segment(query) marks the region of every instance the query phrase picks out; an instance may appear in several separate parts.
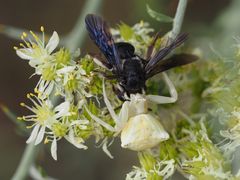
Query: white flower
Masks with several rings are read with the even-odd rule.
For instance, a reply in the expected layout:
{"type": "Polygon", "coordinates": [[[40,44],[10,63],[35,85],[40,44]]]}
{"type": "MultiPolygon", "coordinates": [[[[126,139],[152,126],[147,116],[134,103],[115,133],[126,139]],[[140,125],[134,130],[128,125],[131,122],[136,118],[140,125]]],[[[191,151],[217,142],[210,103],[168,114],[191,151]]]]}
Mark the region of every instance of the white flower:
{"type": "Polygon", "coordinates": [[[228,123],[230,127],[226,130],[221,130],[220,133],[223,138],[224,136],[224,139],[219,145],[220,148],[224,153],[227,157],[230,157],[234,152],[240,145],[240,109],[238,108],[236,108],[231,114],[228,119],[229,120],[228,123]]]}
{"type": "Polygon", "coordinates": [[[143,168],[136,167],[132,167],[135,169],[126,175],[126,180],[144,180],[151,179],[148,177],[153,177],[150,175],[156,174],[160,177],[159,178],[161,177],[161,179],[165,180],[171,177],[173,174],[175,170],[175,161],[172,159],[168,160],[165,160],[159,161],[154,165],[153,169],[151,169],[147,171],[142,167],[143,168]]]}
{"type": "Polygon", "coordinates": [[[20,119],[27,121],[33,122],[33,126],[32,124],[33,129],[30,136],[26,142],[29,143],[34,142],[35,145],[41,143],[43,139],[45,134],[51,135],[52,141],[52,143],[51,150],[53,158],[56,159],[56,152],[57,148],[56,145],[57,137],[51,131],[54,124],[58,123],[61,119],[70,115],[69,109],[70,107],[70,103],[66,101],[60,104],[54,108],[50,100],[48,99],[42,99],[33,94],[28,94],[27,98],[28,97],[31,101],[35,105],[31,107],[21,102],[21,106],[25,107],[34,113],[35,114],[24,116],[20,119]]]}
{"type": "Polygon", "coordinates": [[[19,44],[23,47],[21,48],[16,48],[16,52],[19,57],[26,60],[29,60],[29,65],[35,68],[36,68],[36,74],[40,74],[41,72],[41,68],[38,67],[42,67],[40,66],[45,65],[46,61],[50,62],[51,61],[53,57],[52,58],[51,54],[58,45],[59,43],[59,37],[57,33],[57,32],[54,31],[47,44],[45,44],[45,40],[44,31],[43,27],[41,27],[42,34],[43,34],[41,39],[34,33],[31,30],[30,32],[33,38],[33,40],[29,39],[29,42],[26,41],[27,35],[28,34],[24,33],[23,32],[22,39],[25,43],[25,45],[23,44],[19,44]]]}
{"type": "Polygon", "coordinates": [[[20,48],[15,47],[16,52],[19,57],[25,60],[28,60],[31,67],[35,68],[35,73],[32,75],[41,75],[40,79],[35,89],[35,91],[43,98],[47,98],[45,97],[49,96],[53,89],[54,85],[54,81],[53,81],[56,75],[56,71],[58,67],[57,61],[55,55],[53,54],[52,53],[59,43],[59,38],[58,33],[54,31],[47,44],[45,44],[45,40],[44,29],[45,28],[41,27],[42,34],[41,38],[31,31],[30,30],[31,36],[32,37],[28,37],[28,35],[24,32],[22,36],[23,37],[21,37],[25,44],[20,44],[20,48]]]}
{"type": "Polygon", "coordinates": [[[65,136],[65,139],[67,140],[76,147],[80,149],[82,149],[86,150],[87,148],[87,146],[83,144],[85,142],[83,138],[76,136],[74,132],[74,129],[77,128],[81,130],[83,130],[87,129],[87,124],[88,126],[89,122],[88,120],[76,120],[74,121],[70,124],[69,130],[70,129],[68,134],[69,135],[65,136]]]}
{"type": "Polygon", "coordinates": [[[74,93],[72,92],[76,93],[82,97],[91,97],[92,95],[87,92],[86,89],[86,88],[89,84],[91,80],[91,78],[87,77],[86,74],[85,70],[79,65],[73,65],[71,66],[66,66],[58,70],[57,71],[57,77],[56,81],[58,82],[59,86],[57,86],[57,89],[58,93],[68,99],[72,99],[73,98],[72,94],[74,93]]]}

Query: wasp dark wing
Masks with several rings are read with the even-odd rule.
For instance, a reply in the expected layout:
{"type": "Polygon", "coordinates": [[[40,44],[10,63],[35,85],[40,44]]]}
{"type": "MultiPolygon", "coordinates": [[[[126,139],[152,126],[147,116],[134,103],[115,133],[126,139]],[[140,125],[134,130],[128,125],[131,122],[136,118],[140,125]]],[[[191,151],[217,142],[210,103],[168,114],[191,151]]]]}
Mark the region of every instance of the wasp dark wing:
{"type": "Polygon", "coordinates": [[[188,54],[182,53],[184,54],[179,54],[173,55],[173,56],[169,58],[159,62],[150,72],[146,74],[146,77],[147,79],[159,73],[175,67],[185,65],[193,62],[197,60],[198,58],[198,57],[194,55],[188,54]]]}
{"type": "Polygon", "coordinates": [[[151,59],[155,45],[157,41],[160,37],[160,32],[157,32],[157,33],[154,37],[152,41],[148,47],[146,55],[146,61],[149,61],[151,59]]]}
{"type": "Polygon", "coordinates": [[[113,38],[110,32],[106,22],[100,17],[96,15],[92,14],[88,14],[85,19],[86,27],[90,37],[95,43],[107,59],[111,65],[114,70],[118,73],[121,71],[120,57],[119,56],[116,48],[114,42],[113,38]]]}
{"type": "Polygon", "coordinates": [[[103,57],[102,54],[98,54],[90,53],[88,54],[91,55],[94,59],[95,62],[99,65],[105,68],[110,70],[112,67],[112,65],[106,60],[107,59],[103,57]]]}
{"type": "Polygon", "coordinates": [[[155,68],[154,66],[165,57],[174,49],[181,45],[181,44],[187,40],[188,35],[186,34],[183,34],[179,35],[170,43],[171,44],[161,49],[156,53],[155,54],[149,61],[145,67],[146,74],[147,73],[148,73],[154,68],[155,68]]]}

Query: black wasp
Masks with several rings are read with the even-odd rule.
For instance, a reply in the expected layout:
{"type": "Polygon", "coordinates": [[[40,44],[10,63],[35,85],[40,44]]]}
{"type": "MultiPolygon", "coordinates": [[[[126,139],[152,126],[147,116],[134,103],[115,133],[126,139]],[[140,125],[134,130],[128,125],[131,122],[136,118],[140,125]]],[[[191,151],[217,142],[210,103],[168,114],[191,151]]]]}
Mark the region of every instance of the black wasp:
{"type": "Polygon", "coordinates": [[[159,73],[167,70],[174,67],[185,65],[197,60],[197,57],[193,55],[182,53],[184,54],[177,54],[173,55],[169,58],[164,59],[171,51],[179,46],[187,40],[187,34],[183,34],[179,35],[169,43],[166,47],[162,48],[155,53],[153,53],[155,44],[161,33],[157,33],[154,38],[147,51],[146,58],[142,58],[135,54],[135,49],[130,43],[122,42],[115,43],[111,34],[108,26],[106,22],[100,17],[96,15],[92,14],[88,14],[85,19],[86,27],[90,37],[95,43],[104,55],[106,59],[98,57],[99,63],[106,68],[112,72],[111,78],[115,78],[119,82],[119,86],[114,88],[114,90],[117,94],[120,99],[124,101],[124,95],[125,91],[128,95],[136,93],[142,93],[146,88],[145,84],[146,80],[155,75],[159,73]]]}

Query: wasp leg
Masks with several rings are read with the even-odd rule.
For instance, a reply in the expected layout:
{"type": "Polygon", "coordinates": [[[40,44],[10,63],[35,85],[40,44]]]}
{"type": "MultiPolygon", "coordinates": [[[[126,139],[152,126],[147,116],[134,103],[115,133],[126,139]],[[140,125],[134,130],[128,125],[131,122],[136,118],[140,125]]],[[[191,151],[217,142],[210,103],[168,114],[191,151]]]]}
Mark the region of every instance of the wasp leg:
{"type": "Polygon", "coordinates": [[[120,89],[115,86],[112,86],[112,88],[114,92],[118,97],[121,101],[127,101],[127,99],[126,99],[124,94],[126,93],[124,91],[120,89]]]}
{"type": "Polygon", "coordinates": [[[103,77],[109,80],[112,80],[117,78],[117,76],[115,75],[109,74],[102,71],[94,70],[95,71],[92,71],[97,73],[103,77]]]}
{"type": "Polygon", "coordinates": [[[177,91],[176,91],[175,87],[171,81],[168,77],[166,73],[163,73],[164,80],[166,83],[169,89],[170,95],[172,97],[168,97],[156,95],[147,95],[146,98],[151,101],[158,104],[164,104],[173,103],[177,101],[178,97],[177,91]]]}

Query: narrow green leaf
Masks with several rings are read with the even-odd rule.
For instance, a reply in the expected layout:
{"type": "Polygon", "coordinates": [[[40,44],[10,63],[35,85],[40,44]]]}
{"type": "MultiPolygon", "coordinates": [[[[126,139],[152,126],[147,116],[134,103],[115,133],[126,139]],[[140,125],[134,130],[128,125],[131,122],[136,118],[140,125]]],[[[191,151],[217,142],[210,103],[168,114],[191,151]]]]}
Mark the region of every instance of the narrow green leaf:
{"type": "Polygon", "coordinates": [[[148,4],[146,6],[148,14],[153,18],[158,21],[160,22],[169,23],[173,22],[173,18],[157,12],[151,9],[148,4]]]}

